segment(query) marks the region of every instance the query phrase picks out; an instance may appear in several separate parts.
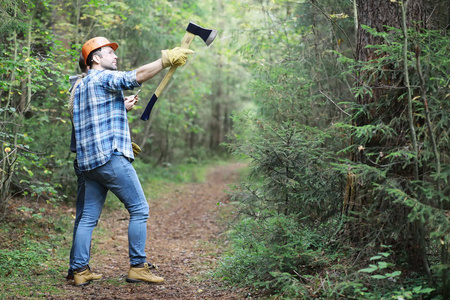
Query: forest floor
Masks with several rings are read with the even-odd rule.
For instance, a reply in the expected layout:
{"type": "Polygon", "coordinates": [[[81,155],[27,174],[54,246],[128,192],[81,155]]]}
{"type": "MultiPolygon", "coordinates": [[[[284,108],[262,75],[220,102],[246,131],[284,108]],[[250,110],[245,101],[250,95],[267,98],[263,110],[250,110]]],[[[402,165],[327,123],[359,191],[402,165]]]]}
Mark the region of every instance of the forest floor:
{"type": "Polygon", "coordinates": [[[241,299],[249,296],[245,290],[229,287],[207,275],[214,269],[221,251],[220,235],[227,229],[223,223],[224,206],[230,201],[226,192],[228,185],[237,179],[239,164],[216,166],[210,171],[205,182],[184,185],[164,195],[156,201],[150,203],[150,218],[148,222],[147,252],[148,261],[158,266],[154,274],[165,278],[165,283],[161,285],[141,284],[130,284],[125,282],[129,266],[127,234],[128,214],[125,209],[107,212],[101,216],[105,234],[93,236],[93,241],[96,245],[93,252],[91,263],[94,272],[103,273],[102,280],[93,282],[87,286],[81,288],[72,286],[69,281],[66,285],[67,295],[63,298],[70,299],[84,298],[95,299],[241,299]]]}
{"type": "MultiPolygon", "coordinates": [[[[236,182],[241,164],[235,163],[216,166],[210,170],[204,182],[184,184],[166,192],[157,199],[149,201],[150,209],[150,217],[148,222],[147,249],[147,260],[159,267],[153,271],[154,275],[165,277],[165,284],[155,285],[142,283],[132,284],[125,281],[129,267],[127,230],[128,226],[128,213],[117,200],[117,209],[104,209],[98,226],[94,231],[90,265],[94,273],[102,273],[103,278],[84,287],[75,287],[72,282],[64,280],[66,273],[60,273],[57,282],[58,295],[46,294],[43,298],[50,299],[200,299],[255,299],[255,295],[244,289],[232,287],[210,275],[216,266],[226,243],[224,232],[228,229],[226,225],[231,215],[228,192],[230,184],[236,182]]],[[[66,207],[67,213],[75,214],[74,207],[66,207]]]]}

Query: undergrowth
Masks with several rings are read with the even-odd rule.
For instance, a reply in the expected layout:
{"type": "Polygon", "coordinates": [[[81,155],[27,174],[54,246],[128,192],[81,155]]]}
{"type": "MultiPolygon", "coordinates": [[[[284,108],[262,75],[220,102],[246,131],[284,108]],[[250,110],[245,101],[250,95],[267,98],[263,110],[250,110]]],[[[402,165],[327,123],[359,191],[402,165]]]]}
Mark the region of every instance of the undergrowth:
{"type": "Polygon", "coordinates": [[[383,250],[374,256],[360,258],[354,253],[362,253],[362,249],[357,249],[347,245],[339,244],[333,235],[336,223],[332,221],[328,225],[309,228],[281,215],[266,219],[255,220],[251,218],[244,218],[234,224],[228,234],[228,244],[216,270],[212,271],[212,276],[219,278],[231,284],[242,287],[252,287],[262,299],[333,299],[382,300],[426,299],[443,300],[442,296],[437,293],[437,289],[431,287],[426,277],[421,274],[413,272],[391,257],[393,253],[390,246],[384,246],[383,250]]]}
{"type": "MultiPolygon", "coordinates": [[[[28,207],[22,205],[17,207],[11,206],[10,213],[5,221],[0,224],[1,239],[0,256],[0,299],[44,297],[48,296],[57,297],[65,292],[59,287],[62,277],[62,273],[66,271],[68,248],[70,244],[71,229],[70,218],[55,210],[51,206],[40,203],[34,203],[28,207]],[[49,208],[44,212],[42,206],[49,208]]],[[[17,199],[16,203],[25,201],[17,199]]]]}

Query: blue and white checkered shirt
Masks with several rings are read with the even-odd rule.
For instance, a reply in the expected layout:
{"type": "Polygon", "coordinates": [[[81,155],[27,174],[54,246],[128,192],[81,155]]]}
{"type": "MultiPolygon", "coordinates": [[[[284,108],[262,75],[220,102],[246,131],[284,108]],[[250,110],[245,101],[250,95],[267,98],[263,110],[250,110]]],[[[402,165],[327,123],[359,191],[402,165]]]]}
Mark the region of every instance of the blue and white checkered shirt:
{"type": "Polygon", "coordinates": [[[127,114],[124,101],[123,90],[130,90],[141,85],[136,81],[136,71],[123,72],[106,70],[96,70],[94,69],[89,71],[88,76],[84,77],[80,84],[76,87],[74,98],[73,120],[77,145],[76,145],[78,165],[81,171],[86,171],[94,169],[107,163],[116,149],[129,159],[134,160],[129,127],[127,118],[127,114]]]}

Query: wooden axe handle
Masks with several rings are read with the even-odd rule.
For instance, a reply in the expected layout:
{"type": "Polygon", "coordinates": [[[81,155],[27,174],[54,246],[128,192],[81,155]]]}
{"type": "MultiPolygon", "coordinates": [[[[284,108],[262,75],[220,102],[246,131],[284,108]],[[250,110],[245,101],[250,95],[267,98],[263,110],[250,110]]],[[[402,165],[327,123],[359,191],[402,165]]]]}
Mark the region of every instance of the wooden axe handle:
{"type": "MultiPolygon", "coordinates": [[[[150,113],[155,103],[160,95],[167,85],[170,80],[172,76],[175,72],[177,68],[177,66],[172,66],[166,74],[165,76],[157,88],[155,92],[141,117],[141,119],[145,121],[149,119],[150,113]]],[[[180,48],[188,49],[190,46],[192,42],[195,37],[195,35],[187,31],[183,38],[181,44],[180,48]]]]}
{"type": "MultiPolygon", "coordinates": [[[[172,66],[167,73],[156,90],[155,93],[158,98],[159,96],[166,86],[169,81],[176,70],[178,66],[172,66]]],[[[189,32],[186,32],[186,33],[182,40],[181,44],[181,48],[188,49],[193,40],[195,36],[195,35],[189,32]]]]}

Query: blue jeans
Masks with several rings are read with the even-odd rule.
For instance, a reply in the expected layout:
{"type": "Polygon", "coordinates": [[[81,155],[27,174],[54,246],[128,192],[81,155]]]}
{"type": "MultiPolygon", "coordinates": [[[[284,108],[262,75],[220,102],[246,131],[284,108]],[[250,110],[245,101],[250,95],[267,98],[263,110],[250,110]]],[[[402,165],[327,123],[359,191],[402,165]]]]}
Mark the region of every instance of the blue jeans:
{"type": "Polygon", "coordinates": [[[130,219],[128,229],[128,238],[130,265],[140,264],[146,262],[145,246],[147,231],[147,220],[149,216],[149,207],[142,188],[135,170],[130,161],[122,155],[114,154],[106,164],[93,170],[83,172],[85,183],[85,199],[83,212],[75,234],[73,260],[70,267],[74,270],[84,267],[89,264],[92,233],[99,220],[108,190],[112,191],[124,205],[130,214],[130,219]]]}

